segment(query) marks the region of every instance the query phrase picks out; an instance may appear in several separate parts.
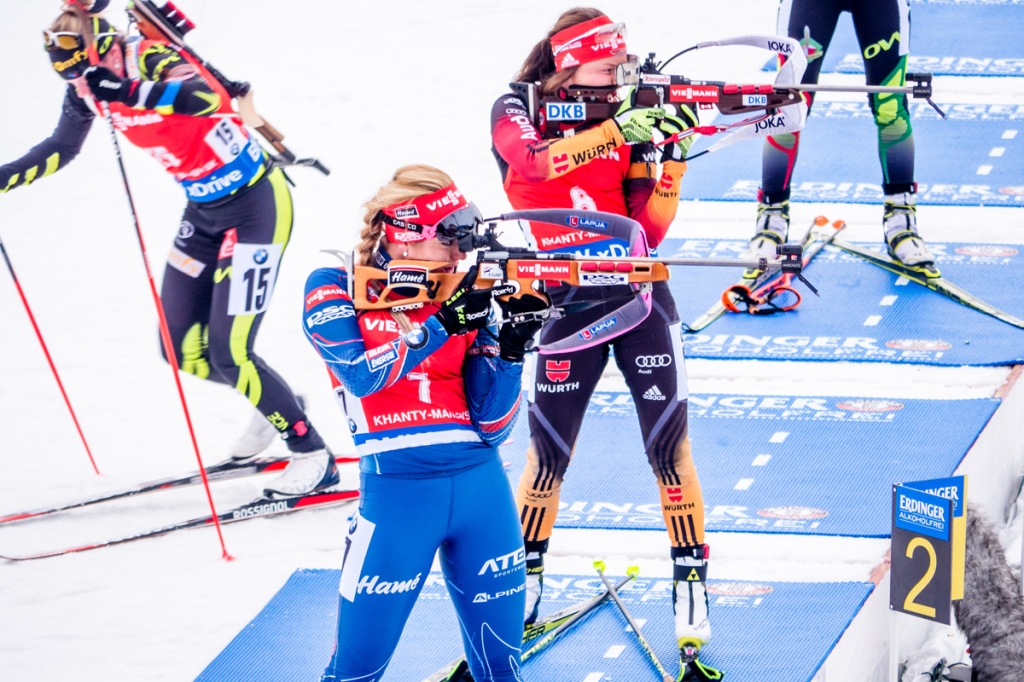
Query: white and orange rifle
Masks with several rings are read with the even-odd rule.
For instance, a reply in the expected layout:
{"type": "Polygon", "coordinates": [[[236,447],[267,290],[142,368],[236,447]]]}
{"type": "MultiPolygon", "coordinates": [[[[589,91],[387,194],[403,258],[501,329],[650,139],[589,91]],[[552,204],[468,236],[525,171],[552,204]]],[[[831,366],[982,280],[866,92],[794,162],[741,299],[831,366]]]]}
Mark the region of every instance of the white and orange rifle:
{"type": "MultiPolygon", "coordinates": [[[[475,283],[478,288],[496,288],[495,297],[503,300],[531,295],[547,300],[547,286],[594,287],[632,285],[633,292],[626,294],[627,298],[648,294],[654,282],[669,280],[669,266],[743,267],[797,274],[802,267],[800,246],[791,244],[778,259],[746,259],[659,258],[634,255],[648,252],[641,224],[627,217],[603,212],[569,209],[536,209],[512,212],[484,220],[459,237],[459,247],[464,252],[477,251],[478,275],[475,283]],[[506,247],[499,242],[496,235],[498,222],[524,220],[591,232],[616,239],[628,245],[621,256],[586,256],[573,253],[548,252],[506,247]]],[[[460,285],[465,273],[438,272],[449,263],[393,259],[386,268],[354,265],[354,254],[328,251],[342,259],[349,273],[348,292],[357,310],[408,309],[446,300],[460,285]]],[[[507,320],[516,323],[538,318],[554,318],[581,309],[577,303],[555,304],[541,313],[527,313],[507,320]]],[[[596,300],[590,299],[582,304],[593,305],[596,300]]]]}

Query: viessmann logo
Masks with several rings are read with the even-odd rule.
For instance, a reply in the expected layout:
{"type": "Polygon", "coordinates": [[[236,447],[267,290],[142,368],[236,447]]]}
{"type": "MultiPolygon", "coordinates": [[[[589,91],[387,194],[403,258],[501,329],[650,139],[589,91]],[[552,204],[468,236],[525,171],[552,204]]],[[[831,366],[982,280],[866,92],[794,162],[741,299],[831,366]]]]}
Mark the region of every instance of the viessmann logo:
{"type": "Polygon", "coordinates": [[[309,294],[306,299],[306,310],[308,311],[317,305],[325,301],[338,299],[347,300],[348,296],[346,292],[338,286],[321,286],[309,294]]]}
{"type": "Polygon", "coordinates": [[[670,86],[670,101],[719,102],[719,88],[713,87],[674,86],[670,86]]]}
{"type": "Polygon", "coordinates": [[[568,263],[521,262],[517,264],[517,277],[546,277],[562,278],[570,276],[571,269],[568,263]]]}

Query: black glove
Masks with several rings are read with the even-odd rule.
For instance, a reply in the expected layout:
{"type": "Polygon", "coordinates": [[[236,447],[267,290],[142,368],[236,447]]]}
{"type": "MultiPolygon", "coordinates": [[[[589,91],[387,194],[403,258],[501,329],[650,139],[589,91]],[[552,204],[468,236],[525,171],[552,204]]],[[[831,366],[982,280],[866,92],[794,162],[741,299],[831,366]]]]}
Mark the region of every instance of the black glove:
{"type": "Polygon", "coordinates": [[[474,265],[467,273],[460,283],[459,288],[452,294],[450,298],[441,304],[441,308],[435,315],[448,334],[452,336],[464,334],[470,331],[477,330],[487,326],[489,316],[491,311],[492,289],[475,290],[473,285],[477,277],[478,268],[474,265]]]}
{"type": "Polygon", "coordinates": [[[84,75],[89,88],[96,99],[107,102],[127,102],[134,87],[134,81],[121,78],[108,68],[100,66],[95,66],[87,69],[84,75]]]}
{"type": "MultiPolygon", "coordinates": [[[[500,350],[499,357],[509,362],[522,362],[525,354],[530,348],[532,340],[544,323],[541,319],[515,324],[507,322],[502,325],[498,337],[500,350]]],[[[518,298],[511,298],[507,301],[497,300],[505,318],[518,314],[544,311],[550,306],[550,301],[546,296],[542,299],[535,295],[526,295],[518,298]]]]}

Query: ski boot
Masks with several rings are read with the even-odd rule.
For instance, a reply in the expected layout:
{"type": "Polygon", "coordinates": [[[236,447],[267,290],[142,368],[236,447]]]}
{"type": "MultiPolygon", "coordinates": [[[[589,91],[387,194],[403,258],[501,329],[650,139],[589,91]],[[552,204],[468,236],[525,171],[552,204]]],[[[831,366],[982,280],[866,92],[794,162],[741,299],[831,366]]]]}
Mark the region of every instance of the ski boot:
{"type": "Polygon", "coordinates": [[[689,547],[672,547],[671,554],[673,561],[673,608],[675,619],[675,632],[680,652],[680,682],[719,680],[723,678],[720,672],[701,663],[698,659],[699,650],[711,640],[711,629],[708,614],[708,601],[706,587],[708,548],[707,544],[689,547]]]}
{"type": "Polygon", "coordinates": [[[885,239],[889,256],[904,265],[919,269],[929,277],[941,277],[940,273],[934,266],[935,259],[918,233],[916,223],[916,206],[913,192],[905,192],[885,195],[883,226],[885,239]]]}
{"type": "Polygon", "coordinates": [[[448,676],[443,679],[442,682],[474,682],[474,679],[470,673],[467,661],[463,658],[456,667],[452,669],[448,676]]]}
{"type": "Polygon", "coordinates": [[[540,604],[543,588],[544,554],[548,547],[548,540],[541,541],[525,541],[526,563],[526,601],[524,617],[524,625],[528,626],[533,624],[538,618],[540,604]]]}
{"type": "Polygon", "coordinates": [[[680,672],[676,682],[718,682],[724,679],[724,674],[720,671],[704,664],[697,657],[697,648],[689,644],[680,651],[680,672]]]}
{"type": "MultiPolygon", "coordinates": [[[[767,204],[759,200],[758,205],[758,215],[755,234],[749,243],[744,258],[753,259],[758,259],[762,258],[773,259],[777,257],[777,250],[779,246],[787,242],[790,221],[789,210],[790,205],[788,200],[779,203],[767,204]]],[[[743,277],[749,279],[756,279],[762,272],[755,268],[749,268],[744,271],[743,277]]]]}
{"type": "Polygon", "coordinates": [[[338,484],[340,477],[333,453],[325,446],[319,449],[304,453],[294,453],[288,466],[263,492],[266,497],[271,498],[292,497],[330,488],[338,484]]]}
{"type": "MultiPolygon", "coordinates": [[[[230,457],[234,461],[246,460],[257,456],[271,446],[275,438],[283,434],[260,412],[256,411],[243,433],[233,445],[230,457]]],[[[302,396],[296,396],[296,400],[300,408],[304,411],[305,403],[302,396]]]]}

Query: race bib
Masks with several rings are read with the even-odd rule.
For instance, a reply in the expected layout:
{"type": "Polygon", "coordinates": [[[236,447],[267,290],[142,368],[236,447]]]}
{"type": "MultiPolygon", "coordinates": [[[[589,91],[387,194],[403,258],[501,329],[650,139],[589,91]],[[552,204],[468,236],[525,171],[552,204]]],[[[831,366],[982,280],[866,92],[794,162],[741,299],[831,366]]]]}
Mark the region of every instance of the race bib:
{"type": "Polygon", "coordinates": [[[250,244],[236,243],[233,248],[228,316],[256,315],[264,312],[268,309],[272,296],[283,247],[283,244],[250,244]]]}
{"type": "Polygon", "coordinates": [[[205,142],[209,146],[225,165],[231,162],[241,154],[248,142],[248,138],[234,121],[228,118],[224,118],[206,135],[205,142]]]}
{"type": "Polygon", "coordinates": [[[345,549],[340,586],[340,595],[349,601],[354,601],[366,556],[375,528],[375,524],[360,516],[358,512],[353,516],[345,541],[345,549]]]}

